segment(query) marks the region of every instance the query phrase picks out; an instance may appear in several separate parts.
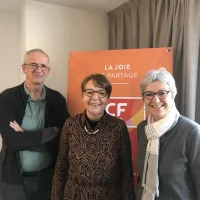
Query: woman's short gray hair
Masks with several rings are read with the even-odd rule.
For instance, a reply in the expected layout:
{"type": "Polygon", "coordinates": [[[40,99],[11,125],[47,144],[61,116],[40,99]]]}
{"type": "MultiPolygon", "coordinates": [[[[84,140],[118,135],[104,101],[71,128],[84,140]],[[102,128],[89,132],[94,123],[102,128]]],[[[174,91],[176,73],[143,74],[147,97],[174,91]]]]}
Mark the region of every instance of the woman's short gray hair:
{"type": "Polygon", "coordinates": [[[164,84],[168,86],[170,91],[172,94],[173,99],[174,99],[177,93],[177,90],[175,81],[172,75],[164,68],[160,68],[157,70],[149,70],[145,75],[141,81],[140,84],[140,88],[141,94],[143,94],[145,90],[145,89],[150,83],[155,82],[159,82],[164,84]]]}

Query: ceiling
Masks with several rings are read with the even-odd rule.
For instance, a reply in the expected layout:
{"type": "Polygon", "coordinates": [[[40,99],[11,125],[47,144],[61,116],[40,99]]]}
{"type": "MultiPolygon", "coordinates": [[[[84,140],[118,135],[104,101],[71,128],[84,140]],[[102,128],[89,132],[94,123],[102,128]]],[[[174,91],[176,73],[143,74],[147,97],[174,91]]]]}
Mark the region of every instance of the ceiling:
{"type": "MultiPolygon", "coordinates": [[[[129,0],[33,0],[35,1],[44,2],[59,5],[70,7],[78,8],[83,9],[93,10],[107,12],[114,9],[114,8],[118,7],[122,4],[128,1],[129,0]]],[[[23,0],[0,0],[0,11],[3,12],[19,12],[21,4],[25,1],[23,0]]]]}

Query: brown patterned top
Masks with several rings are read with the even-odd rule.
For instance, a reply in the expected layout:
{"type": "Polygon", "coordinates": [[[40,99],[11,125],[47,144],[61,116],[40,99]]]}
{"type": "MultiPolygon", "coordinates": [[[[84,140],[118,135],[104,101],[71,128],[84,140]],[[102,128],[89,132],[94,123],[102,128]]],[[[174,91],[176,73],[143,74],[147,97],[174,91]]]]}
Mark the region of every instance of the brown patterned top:
{"type": "Polygon", "coordinates": [[[95,130],[93,130],[86,118],[85,112],[74,117],[68,118],[65,123],[62,132],[60,143],[59,153],[54,174],[52,190],[52,200],[134,200],[133,176],[131,154],[131,150],[129,134],[125,123],[121,120],[111,116],[109,114],[105,113],[103,117],[99,120],[95,130]],[[100,130],[94,135],[86,133],[84,126],[86,126],[89,132],[93,132],[98,129],[100,130]]]}

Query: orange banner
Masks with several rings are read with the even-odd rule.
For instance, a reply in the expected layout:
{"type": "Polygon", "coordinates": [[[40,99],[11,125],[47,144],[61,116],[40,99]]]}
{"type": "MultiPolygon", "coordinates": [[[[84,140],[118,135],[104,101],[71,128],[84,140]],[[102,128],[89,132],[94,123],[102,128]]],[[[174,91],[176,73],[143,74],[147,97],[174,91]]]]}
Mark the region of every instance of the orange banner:
{"type": "Polygon", "coordinates": [[[83,79],[87,76],[93,73],[102,73],[111,81],[113,90],[108,104],[105,110],[111,115],[123,119],[126,123],[129,130],[132,147],[132,155],[135,183],[136,183],[138,174],[135,163],[137,152],[137,133],[136,128],[139,123],[147,117],[143,105],[143,103],[140,92],[140,81],[146,72],[151,69],[157,69],[164,66],[168,71],[172,72],[173,60],[173,52],[172,48],[152,48],[150,49],[140,49],[118,50],[95,51],[89,52],[70,52],[68,60],[68,89],[67,96],[68,110],[72,116],[85,111],[82,102],[82,96],[80,86],[83,79]]]}

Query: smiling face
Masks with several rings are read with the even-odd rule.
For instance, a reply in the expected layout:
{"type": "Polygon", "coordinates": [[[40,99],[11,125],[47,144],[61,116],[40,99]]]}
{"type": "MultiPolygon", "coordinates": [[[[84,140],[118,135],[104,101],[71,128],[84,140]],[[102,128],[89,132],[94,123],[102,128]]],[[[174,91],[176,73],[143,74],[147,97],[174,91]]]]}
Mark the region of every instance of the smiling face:
{"type": "MultiPolygon", "coordinates": [[[[87,116],[90,120],[95,121],[99,120],[103,115],[104,113],[105,108],[108,102],[108,96],[106,93],[106,96],[101,98],[98,96],[97,92],[95,92],[93,96],[89,97],[89,95],[88,97],[84,91],[83,93],[83,98],[84,108],[85,106],[87,116]]],[[[94,91],[100,91],[104,92],[106,91],[102,88],[95,85],[93,80],[89,80],[86,84],[84,90],[89,90],[89,89],[94,91]]]]}
{"type": "MultiPolygon", "coordinates": [[[[157,95],[154,95],[153,99],[152,100],[148,100],[143,97],[143,98],[147,112],[149,112],[152,116],[154,119],[154,121],[157,121],[163,118],[167,113],[173,104],[174,103],[174,99],[172,98],[172,94],[170,91],[166,97],[167,98],[159,99],[157,95]]],[[[169,91],[169,87],[166,85],[159,82],[152,82],[146,87],[144,92],[150,91],[156,93],[161,90],[168,91],[169,91]]]]}

